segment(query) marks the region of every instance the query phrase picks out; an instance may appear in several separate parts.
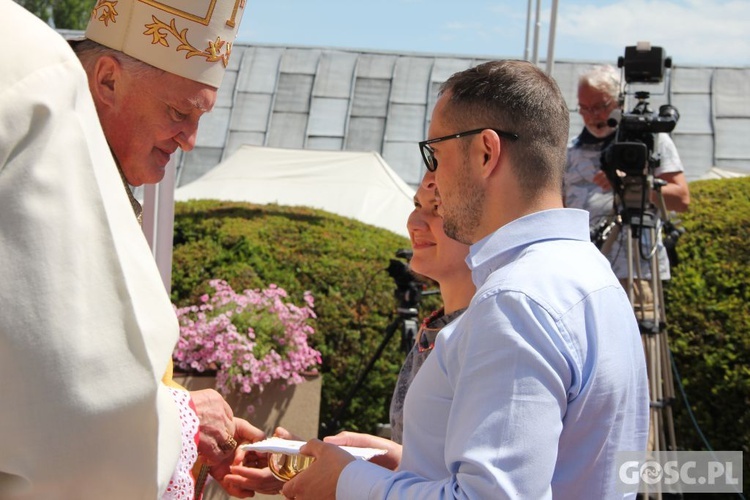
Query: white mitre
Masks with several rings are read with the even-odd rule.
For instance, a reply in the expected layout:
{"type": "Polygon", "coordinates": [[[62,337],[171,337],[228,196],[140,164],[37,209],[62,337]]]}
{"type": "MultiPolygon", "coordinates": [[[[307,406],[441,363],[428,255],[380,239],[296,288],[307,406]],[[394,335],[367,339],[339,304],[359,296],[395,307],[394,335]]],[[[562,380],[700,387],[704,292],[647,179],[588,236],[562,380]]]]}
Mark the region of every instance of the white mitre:
{"type": "Polygon", "coordinates": [[[245,6],[245,0],[98,0],[93,10],[85,35],[89,39],[168,72],[218,88],[222,80],[245,6]]]}

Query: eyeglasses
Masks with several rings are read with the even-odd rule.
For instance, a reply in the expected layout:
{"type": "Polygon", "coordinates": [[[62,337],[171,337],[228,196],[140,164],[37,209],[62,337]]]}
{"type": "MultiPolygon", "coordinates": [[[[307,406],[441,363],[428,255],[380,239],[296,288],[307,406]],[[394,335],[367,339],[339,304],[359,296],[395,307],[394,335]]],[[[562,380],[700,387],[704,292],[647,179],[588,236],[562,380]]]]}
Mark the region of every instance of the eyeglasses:
{"type": "Polygon", "coordinates": [[[608,109],[614,101],[610,99],[610,100],[603,102],[593,106],[578,105],[577,108],[578,113],[582,115],[587,114],[587,115],[596,114],[608,109]]]}
{"type": "Polygon", "coordinates": [[[432,144],[452,139],[455,139],[481,133],[483,130],[492,130],[502,137],[515,141],[519,139],[518,135],[514,133],[502,131],[497,129],[489,128],[485,127],[442,137],[422,141],[418,143],[424,162],[428,171],[433,172],[437,169],[438,163],[434,155],[434,150],[429,146],[432,144]]]}

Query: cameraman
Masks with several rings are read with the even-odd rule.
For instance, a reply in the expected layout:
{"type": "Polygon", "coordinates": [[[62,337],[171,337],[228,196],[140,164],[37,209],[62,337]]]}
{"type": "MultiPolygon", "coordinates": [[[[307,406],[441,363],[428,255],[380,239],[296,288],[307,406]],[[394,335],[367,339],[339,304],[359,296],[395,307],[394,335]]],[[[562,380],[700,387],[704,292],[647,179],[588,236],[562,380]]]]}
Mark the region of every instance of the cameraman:
{"type": "MultiPolygon", "coordinates": [[[[615,138],[616,127],[611,127],[606,123],[611,113],[622,106],[619,99],[620,89],[620,71],[610,65],[603,65],[594,67],[580,76],[578,87],[578,111],[582,116],[585,126],[579,136],[574,139],[568,149],[566,170],[564,178],[564,193],[566,206],[588,210],[590,214],[590,227],[594,230],[603,221],[613,215],[614,211],[612,186],[601,168],[601,153],[615,138]]],[[[661,191],[667,210],[682,212],[687,209],[689,202],[689,191],[682,164],[675,146],[668,134],[659,132],[654,148],[661,159],[660,164],[654,171],[654,176],[666,182],[661,191]]],[[[615,242],[606,253],[615,273],[623,285],[627,283],[628,273],[627,252],[623,245],[630,236],[630,231],[620,231],[615,242]]],[[[650,274],[648,263],[643,261],[641,265],[643,276],[633,276],[636,303],[642,292],[646,311],[654,306],[648,281],[650,274]]],[[[659,270],[662,279],[670,279],[669,266],[665,250],[659,239],[659,270]]],[[[658,206],[657,192],[652,189],[650,202],[658,206]]],[[[649,248],[649,243],[642,240],[642,247],[649,248]]]]}

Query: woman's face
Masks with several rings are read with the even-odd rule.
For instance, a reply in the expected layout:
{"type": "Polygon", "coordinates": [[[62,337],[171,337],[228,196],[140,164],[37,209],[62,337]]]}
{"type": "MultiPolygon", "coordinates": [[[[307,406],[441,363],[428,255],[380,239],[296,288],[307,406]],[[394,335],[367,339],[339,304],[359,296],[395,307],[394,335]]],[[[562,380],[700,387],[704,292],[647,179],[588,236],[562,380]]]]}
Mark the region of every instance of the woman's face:
{"type": "Polygon", "coordinates": [[[443,220],[438,214],[438,205],[433,184],[426,186],[420,185],[414,197],[414,209],[408,218],[407,225],[411,241],[413,253],[410,263],[410,267],[414,272],[432,279],[439,283],[456,273],[469,273],[465,260],[469,250],[469,246],[458,242],[446,236],[443,230],[443,220]]]}

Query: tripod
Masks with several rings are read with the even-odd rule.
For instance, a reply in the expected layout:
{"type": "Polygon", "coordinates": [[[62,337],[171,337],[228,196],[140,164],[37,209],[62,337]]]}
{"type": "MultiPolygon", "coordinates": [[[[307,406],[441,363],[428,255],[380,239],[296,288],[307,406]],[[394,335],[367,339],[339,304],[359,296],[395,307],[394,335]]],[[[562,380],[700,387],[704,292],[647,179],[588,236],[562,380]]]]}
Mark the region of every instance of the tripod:
{"type": "Polygon", "coordinates": [[[416,335],[418,328],[417,316],[419,311],[415,308],[398,308],[397,315],[394,319],[387,327],[383,338],[376,351],[359,377],[348,393],[341,406],[326,428],[332,432],[334,432],[339,429],[340,424],[354,396],[361,388],[370,372],[373,368],[392,338],[396,331],[401,327],[402,333],[402,344],[406,344],[411,337],[412,344],[416,335]]]}
{"type": "MultiPolygon", "coordinates": [[[[396,289],[394,293],[398,303],[395,317],[386,328],[384,337],[363,371],[344,399],[342,405],[326,426],[327,431],[332,433],[339,429],[342,420],[353,398],[361,388],[376,363],[380,358],[396,331],[402,330],[401,341],[402,349],[406,354],[414,343],[418,330],[418,308],[422,295],[421,287],[414,277],[408,270],[408,266],[399,260],[391,259],[389,266],[386,270],[396,283],[396,289]]],[[[395,254],[399,257],[410,258],[410,251],[400,250],[395,254]]]]}
{"type": "Polygon", "coordinates": [[[660,272],[657,242],[662,220],[666,220],[667,212],[661,189],[665,182],[648,175],[636,178],[625,177],[622,181],[622,189],[615,191],[615,206],[623,207],[609,226],[603,227],[601,232],[607,231],[601,250],[607,256],[618,237],[626,252],[627,264],[627,279],[621,280],[627,292],[639,325],[643,344],[648,376],[650,401],[650,423],[648,451],[677,451],[672,406],[675,399],[674,382],[672,373],[662,282],[660,272]],[[652,189],[656,194],[658,208],[645,201],[649,199],[652,189]],[[650,274],[650,278],[641,278],[650,274]]]}

